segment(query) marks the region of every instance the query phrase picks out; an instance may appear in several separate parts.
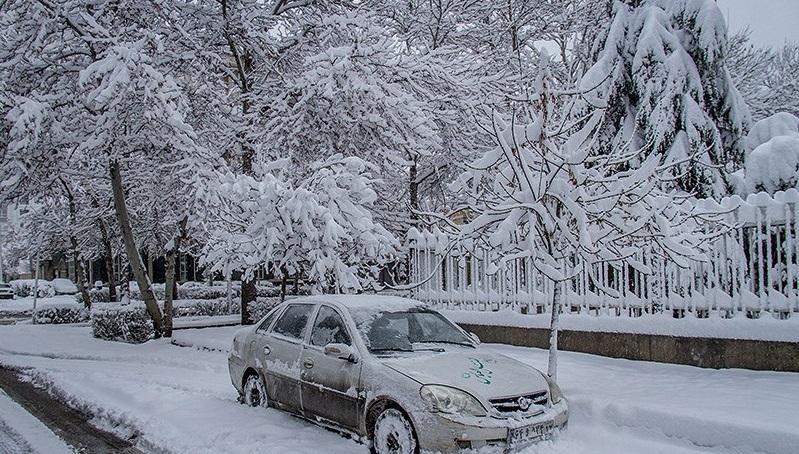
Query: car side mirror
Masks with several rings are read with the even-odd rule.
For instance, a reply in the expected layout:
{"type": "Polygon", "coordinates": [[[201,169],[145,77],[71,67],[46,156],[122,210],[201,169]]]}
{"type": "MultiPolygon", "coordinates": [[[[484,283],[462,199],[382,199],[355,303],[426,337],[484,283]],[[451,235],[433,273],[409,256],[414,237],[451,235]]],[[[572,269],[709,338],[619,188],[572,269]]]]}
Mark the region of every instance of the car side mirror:
{"type": "Polygon", "coordinates": [[[334,357],[336,358],[346,360],[350,362],[357,363],[358,362],[358,358],[354,349],[350,346],[345,344],[339,343],[329,343],[324,348],[324,355],[334,357]]]}
{"type": "Polygon", "coordinates": [[[480,338],[474,333],[472,332],[468,332],[469,336],[475,344],[479,345],[481,342],[480,338]]]}

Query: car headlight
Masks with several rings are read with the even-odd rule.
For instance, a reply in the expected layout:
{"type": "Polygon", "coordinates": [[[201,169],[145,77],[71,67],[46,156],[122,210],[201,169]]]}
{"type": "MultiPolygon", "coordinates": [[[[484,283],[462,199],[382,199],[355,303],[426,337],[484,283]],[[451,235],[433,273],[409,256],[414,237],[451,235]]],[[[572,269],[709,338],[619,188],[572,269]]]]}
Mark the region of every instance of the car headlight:
{"type": "Polygon", "coordinates": [[[546,374],[541,374],[547,382],[549,387],[550,393],[550,399],[552,404],[556,404],[560,402],[564,397],[562,392],[558,385],[546,374]]]}
{"type": "Polygon", "coordinates": [[[439,385],[426,385],[421,388],[420,393],[423,400],[430,405],[432,411],[447,413],[456,413],[467,414],[475,416],[486,416],[486,410],[476,398],[469,394],[458,389],[439,385]]]}

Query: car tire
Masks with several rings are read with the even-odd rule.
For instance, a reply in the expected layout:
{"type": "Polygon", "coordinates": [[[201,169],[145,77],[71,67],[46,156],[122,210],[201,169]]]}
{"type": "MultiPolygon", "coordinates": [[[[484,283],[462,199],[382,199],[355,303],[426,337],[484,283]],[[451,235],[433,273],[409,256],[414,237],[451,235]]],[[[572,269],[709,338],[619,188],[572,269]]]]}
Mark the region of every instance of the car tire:
{"type": "Polygon", "coordinates": [[[382,411],[375,421],[373,431],[373,436],[371,450],[373,454],[417,454],[419,451],[418,442],[413,427],[411,423],[400,409],[393,407],[388,407],[382,411]]]}
{"type": "Polygon", "coordinates": [[[256,374],[249,374],[244,382],[243,388],[242,403],[252,407],[268,407],[268,398],[263,380],[256,374]]]}

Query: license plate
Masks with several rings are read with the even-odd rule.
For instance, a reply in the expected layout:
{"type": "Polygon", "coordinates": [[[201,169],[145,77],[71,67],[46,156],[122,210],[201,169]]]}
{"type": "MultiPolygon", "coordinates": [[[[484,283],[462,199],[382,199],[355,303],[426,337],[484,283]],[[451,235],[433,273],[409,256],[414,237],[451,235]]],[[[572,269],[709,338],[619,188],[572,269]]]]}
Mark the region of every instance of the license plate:
{"type": "Polygon", "coordinates": [[[512,446],[516,445],[525,444],[546,438],[550,436],[554,429],[554,423],[551,421],[517,428],[511,428],[509,431],[509,437],[508,444],[512,446]]]}

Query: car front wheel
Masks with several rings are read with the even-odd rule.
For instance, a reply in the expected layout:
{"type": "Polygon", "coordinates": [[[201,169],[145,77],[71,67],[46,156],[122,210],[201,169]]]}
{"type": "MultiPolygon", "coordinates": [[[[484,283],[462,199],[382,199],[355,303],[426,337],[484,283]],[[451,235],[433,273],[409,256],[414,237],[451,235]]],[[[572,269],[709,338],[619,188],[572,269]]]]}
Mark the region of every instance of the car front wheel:
{"type": "Polygon", "coordinates": [[[256,374],[249,374],[244,383],[243,389],[244,393],[241,400],[247,405],[253,407],[268,407],[268,401],[265,387],[260,377],[256,374]]]}
{"type": "Polygon", "coordinates": [[[375,422],[373,434],[372,447],[372,451],[376,454],[414,454],[418,452],[418,444],[411,423],[403,413],[397,408],[388,408],[380,413],[375,422]]]}

